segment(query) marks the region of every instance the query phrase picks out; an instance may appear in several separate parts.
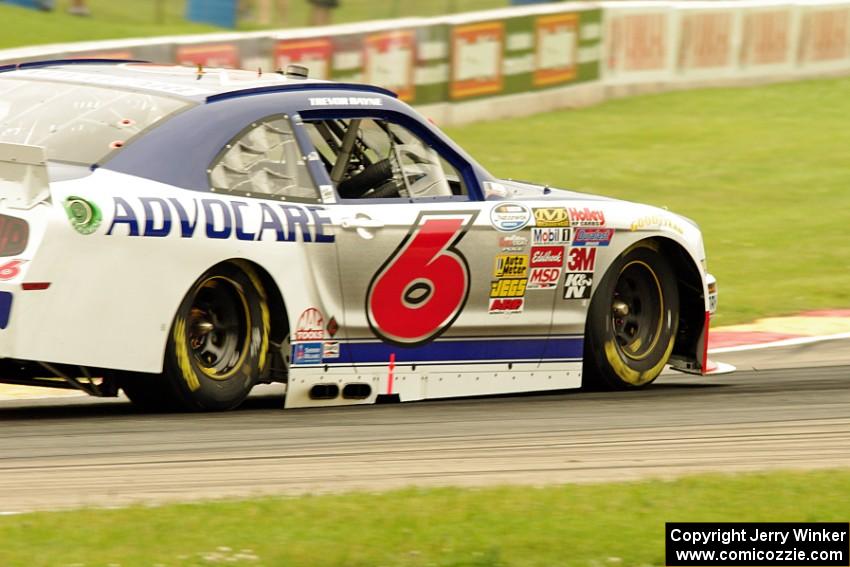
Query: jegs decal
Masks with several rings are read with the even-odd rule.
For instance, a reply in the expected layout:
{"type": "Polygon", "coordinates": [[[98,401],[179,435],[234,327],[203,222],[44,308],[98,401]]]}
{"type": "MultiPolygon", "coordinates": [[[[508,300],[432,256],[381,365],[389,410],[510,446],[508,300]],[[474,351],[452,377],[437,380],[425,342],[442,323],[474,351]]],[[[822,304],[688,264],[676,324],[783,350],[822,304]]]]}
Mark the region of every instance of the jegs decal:
{"type": "Polygon", "coordinates": [[[399,246],[374,275],[366,294],[366,310],[368,322],[375,335],[386,341],[402,345],[411,346],[431,341],[449,328],[465,307],[470,292],[470,270],[467,260],[456,247],[474,221],[478,212],[422,212],[419,216],[410,231],[399,246]]]}

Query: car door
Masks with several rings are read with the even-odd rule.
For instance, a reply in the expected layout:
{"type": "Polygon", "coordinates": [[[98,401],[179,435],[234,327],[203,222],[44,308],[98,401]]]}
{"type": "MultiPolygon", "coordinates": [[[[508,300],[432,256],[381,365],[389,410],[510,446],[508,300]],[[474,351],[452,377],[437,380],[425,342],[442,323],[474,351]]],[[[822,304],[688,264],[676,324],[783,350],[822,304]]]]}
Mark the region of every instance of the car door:
{"type": "Polygon", "coordinates": [[[336,235],[344,309],[344,323],[350,339],[339,346],[355,366],[465,364],[539,363],[551,322],[552,292],[527,292],[532,213],[525,204],[482,200],[482,184],[468,163],[449,151],[436,152],[433,142],[434,131],[406,115],[388,112],[355,114],[311,111],[302,124],[327,174],[327,184],[334,188],[337,203],[326,207],[336,235]]]}

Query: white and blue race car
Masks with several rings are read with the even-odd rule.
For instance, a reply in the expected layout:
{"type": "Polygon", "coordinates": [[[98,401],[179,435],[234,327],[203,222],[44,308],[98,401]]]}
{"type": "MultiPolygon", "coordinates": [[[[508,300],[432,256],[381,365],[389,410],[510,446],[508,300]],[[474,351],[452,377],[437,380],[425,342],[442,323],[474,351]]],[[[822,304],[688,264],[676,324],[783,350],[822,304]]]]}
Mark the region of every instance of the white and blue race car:
{"type": "Polygon", "coordinates": [[[95,60],[24,63],[0,71],[0,382],[76,387],[94,395],[115,395],[120,388],[135,402],[146,407],[219,410],[237,407],[257,383],[285,382],[287,407],[339,405],[573,388],[589,383],[611,388],[636,388],[652,382],[666,365],[692,373],[706,373],[709,319],[716,306],[716,282],[707,272],[702,236],[693,221],[649,206],[495,178],[417,112],[380,87],[309,80],[295,65],[284,73],[267,74],[95,60]]]}

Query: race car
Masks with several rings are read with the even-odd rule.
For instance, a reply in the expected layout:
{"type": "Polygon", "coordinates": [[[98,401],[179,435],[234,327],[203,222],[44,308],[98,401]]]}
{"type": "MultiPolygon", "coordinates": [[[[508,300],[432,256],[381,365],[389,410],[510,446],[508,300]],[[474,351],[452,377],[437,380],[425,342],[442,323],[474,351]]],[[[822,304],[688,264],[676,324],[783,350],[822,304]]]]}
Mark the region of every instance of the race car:
{"type": "Polygon", "coordinates": [[[257,383],[286,383],[285,407],[344,405],[577,388],[586,385],[617,389],[642,388],[666,367],[706,374],[709,319],[717,304],[716,281],[707,273],[703,240],[695,222],[655,207],[494,177],[436,127],[389,91],[375,86],[311,80],[299,65],[271,73],[166,66],[133,61],[72,60],[25,63],[0,69],[0,382],[76,388],[101,397],[123,392],[140,406],[157,409],[222,410],[238,407],[257,383]]]}

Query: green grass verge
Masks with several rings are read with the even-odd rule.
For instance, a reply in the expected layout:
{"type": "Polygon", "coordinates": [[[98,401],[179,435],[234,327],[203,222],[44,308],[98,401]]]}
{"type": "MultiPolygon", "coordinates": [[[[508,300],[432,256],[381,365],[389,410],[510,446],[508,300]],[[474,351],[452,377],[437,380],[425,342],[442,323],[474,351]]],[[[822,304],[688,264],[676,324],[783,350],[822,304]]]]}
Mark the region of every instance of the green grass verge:
{"type": "Polygon", "coordinates": [[[352,494],[121,509],[29,514],[0,518],[0,563],[6,567],[52,565],[205,565],[227,563],[298,566],[553,566],[611,567],[664,564],[664,521],[846,521],[850,502],[850,470],[734,476],[710,475],[663,481],[540,488],[504,487],[475,490],[447,489],[407,490],[378,494],[352,494]]]}
{"type": "MultiPolygon", "coordinates": [[[[3,32],[0,36],[0,48],[4,48],[53,43],[179,34],[188,34],[223,31],[211,26],[189,23],[184,20],[186,0],[139,0],[127,1],[105,0],[87,0],[92,16],[83,18],[66,14],[68,0],[56,0],[57,7],[53,12],[45,13],[0,3],[0,19],[3,23],[3,32]]],[[[413,16],[432,16],[452,13],[509,6],[508,0],[391,0],[384,2],[369,0],[342,0],[332,16],[335,23],[413,16]]],[[[287,0],[287,13],[285,17],[276,17],[272,26],[264,26],[257,23],[249,11],[239,25],[239,30],[257,30],[266,27],[302,27],[307,25],[310,9],[307,0],[287,0]]]]}
{"type": "Polygon", "coordinates": [[[850,244],[847,225],[850,206],[850,128],[846,127],[850,113],[850,79],[790,83],[754,88],[702,90],[614,100],[592,108],[548,113],[518,120],[505,120],[447,129],[449,133],[497,176],[529,180],[661,206],[695,219],[704,231],[710,271],[718,277],[720,288],[720,314],[714,322],[724,324],[751,320],[759,315],[792,313],[811,308],[846,307],[850,304],[850,244]]]}

